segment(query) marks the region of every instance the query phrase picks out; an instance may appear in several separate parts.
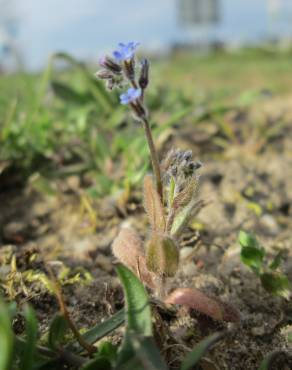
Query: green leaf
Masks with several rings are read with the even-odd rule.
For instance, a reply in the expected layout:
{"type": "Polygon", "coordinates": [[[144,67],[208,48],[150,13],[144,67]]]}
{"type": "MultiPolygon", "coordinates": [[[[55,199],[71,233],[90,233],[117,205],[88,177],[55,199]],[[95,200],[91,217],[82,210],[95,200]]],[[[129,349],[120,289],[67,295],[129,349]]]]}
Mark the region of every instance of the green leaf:
{"type": "Polygon", "coordinates": [[[57,314],[53,319],[52,321],[49,329],[48,344],[49,347],[54,350],[58,348],[63,341],[68,328],[68,323],[62,314],[57,314]]]}
{"type": "Polygon", "coordinates": [[[108,359],[102,357],[98,357],[86,363],[81,369],[82,370],[112,370],[112,368],[111,364],[108,359]]]}
{"type": "Polygon", "coordinates": [[[282,355],[286,355],[287,354],[283,351],[276,351],[269,353],[266,357],[262,362],[258,370],[270,370],[273,363],[278,356],[282,355]]]}
{"type": "Polygon", "coordinates": [[[269,273],[264,273],[260,275],[260,278],[264,289],[271,293],[275,295],[281,296],[287,299],[289,299],[291,293],[290,288],[290,283],[288,279],[284,274],[273,272],[269,273]]]}
{"type": "Polygon", "coordinates": [[[130,340],[134,350],[136,356],[140,361],[143,370],[167,370],[167,366],[165,362],[160,354],[158,349],[152,337],[142,337],[131,335],[130,340]]]}
{"type": "MultiPolygon", "coordinates": [[[[122,283],[125,295],[127,324],[127,329],[118,357],[116,365],[118,369],[126,369],[130,367],[121,367],[123,366],[137,356],[134,343],[133,342],[133,338],[140,337],[152,337],[152,328],[151,311],[147,293],[144,287],[140,281],[129,269],[122,265],[118,265],[117,272],[122,283]]],[[[140,359],[134,360],[135,365],[135,369],[140,370],[140,367],[136,364],[140,364],[140,359]]]]}
{"type": "Polygon", "coordinates": [[[125,352],[122,353],[123,357],[123,362],[120,357],[116,367],[120,370],[127,370],[131,369],[140,370],[168,370],[167,366],[164,360],[160,354],[158,349],[155,344],[153,338],[149,337],[144,337],[136,335],[132,333],[131,334],[127,333],[126,336],[127,348],[123,343],[124,351],[127,350],[126,357],[125,357],[125,352]]]}
{"type": "Polygon", "coordinates": [[[241,260],[245,265],[249,267],[258,274],[259,274],[263,266],[263,261],[265,254],[262,250],[254,247],[242,247],[241,252],[241,260]]]}
{"type": "Polygon", "coordinates": [[[152,328],[151,311],[148,296],[146,291],[143,285],[137,277],[129,269],[122,265],[118,265],[117,270],[118,275],[122,283],[125,295],[126,305],[127,327],[128,330],[138,335],[147,336],[152,336],[152,328]]]}
{"type": "Polygon", "coordinates": [[[249,247],[258,248],[259,250],[259,245],[257,240],[255,236],[242,230],[241,230],[239,234],[239,239],[238,237],[239,242],[242,247],[249,247]]]}
{"type": "Polygon", "coordinates": [[[36,351],[37,334],[37,330],[38,326],[36,317],[33,309],[29,306],[25,306],[24,310],[24,314],[26,325],[26,343],[20,359],[20,365],[19,370],[29,370],[33,369],[34,362],[34,358],[36,351]]]}
{"type": "Polygon", "coordinates": [[[55,81],[51,81],[51,86],[56,96],[63,100],[67,103],[79,104],[83,104],[89,101],[93,100],[90,94],[82,94],[74,90],[74,89],[67,85],[61,82],[55,81]]]}
{"type": "Polygon", "coordinates": [[[61,52],[53,55],[51,59],[51,67],[54,60],[63,60],[69,64],[77,70],[81,72],[87,84],[88,89],[92,95],[99,104],[100,106],[105,112],[110,113],[114,106],[110,96],[107,92],[102,82],[96,79],[87,69],[84,64],[81,63],[75,59],[70,55],[66,53],[61,52]]]}
{"type": "Polygon", "coordinates": [[[187,354],[186,358],[185,358],[181,367],[181,370],[191,370],[200,360],[210,348],[222,338],[223,334],[224,333],[216,333],[214,334],[209,336],[200,342],[195,347],[191,352],[187,354]]]}
{"type": "Polygon", "coordinates": [[[249,233],[245,232],[241,230],[239,234],[239,238],[238,239],[241,246],[241,260],[246,266],[250,267],[253,271],[259,275],[263,266],[263,262],[265,255],[265,251],[259,244],[255,236],[249,233]]]}
{"type": "Polygon", "coordinates": [[[110,342],[107,341],[102,343],[101,344],[98,349],[98,356],[106,358],[110,361],[114,361],[116,359],[117,355],[117,346],[114,345],[110,342]]]}
{"type": "MultiPolygon", "coordinates": [[[[121,325],[122,325],[125,319],[125,314],[124,310],[120,310],[115,314],[111,317],[103,322],[98,324],[86,332],[82,335],[83,337],[87,342],[92,344],[95,343],[110,333],[121,325]]],[[[68,343],[65,348],[69,350],[81,351],[82,349],[79,344],[75,341],[73,342],[68,343]]]]}
{"type": "Polygon", "coordinates": [[[14,338],[13,333],[11,327],[11,322],[9,312],[6,306],[2,300],[0,302],[0,349],[1,347],[0,354],[0,370],[11,370],[11,365],[13,353],[14,338]]]}
{"type": "Polygon", "coordinates": [[[277,254],[271,263],[269,267],[271,268],[269,269],[275,270],[281,265],[283,258],[282,251],[278,252],[277,254]]]}

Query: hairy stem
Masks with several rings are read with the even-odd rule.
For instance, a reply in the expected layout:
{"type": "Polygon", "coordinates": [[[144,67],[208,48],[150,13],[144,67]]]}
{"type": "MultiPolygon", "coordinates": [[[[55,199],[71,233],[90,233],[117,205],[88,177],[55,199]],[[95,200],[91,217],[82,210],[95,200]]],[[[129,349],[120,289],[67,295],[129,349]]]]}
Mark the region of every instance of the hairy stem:
{"type": "Polygon", "coordinates": [[[149,122],[146,117],[143,120],[143,124],[150,153],[152,165],[153,170],[155,178],[157,191],[161,199],[163,205],[163,186],[161,173],[160,166],[158,158],[158,155],[155,147],[151,130],[149,122]]]}
{"type": "Polygon", "coordinates": [[[158,285],[157,292],[158,298],[163,302],[166,297],[166,286],[167,280],[165,276],[161,276],[157,279],[158,285]]]}

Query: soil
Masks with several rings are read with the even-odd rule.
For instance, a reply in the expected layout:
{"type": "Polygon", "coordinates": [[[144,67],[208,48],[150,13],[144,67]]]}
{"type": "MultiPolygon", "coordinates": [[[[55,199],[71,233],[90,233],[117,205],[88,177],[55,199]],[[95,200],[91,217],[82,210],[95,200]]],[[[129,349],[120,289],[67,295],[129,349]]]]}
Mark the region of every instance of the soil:
{"type": "MultiPolygon", "coordinates": [[[[291,351],[288,335],[292,330],[292,302],[283,298],[273,296],[265,292],[256,276],[241,263],[239,254],[238,233],[240,229],[253,231],[272,259],[281,250],[284,256],[283,270],[292,281],[292,203],[292,96],[280,99],[269,96],[247,110],[227,112],[224,118],[237,129],[236,138],[228,141],[218,129],[215,117],[211,118],[199,125],[194,125],[191,118],[178,128],[174,128],[162,143],[160,150],[161,156],[172,146],[192,149],[196,157],[202,161],[200,197],[208,201],[208,205],[203,209],[184,234],[181,246],[181,253],[183,257],[196,250],[181,267],[171,286],[195,287],[235,306],[240,313],[241,321],[236,324],[225,324],[212,322],[201,317],[197,314],[179,310],[173,317],[164,317],[162,313],[165,336],[158,341],[171,369],[178,369],[180,361],[191,348],[206,335],[222,329],[227,330],[226,334],[206,356],[200,365],[202,369],[235,370],[256,370],[263,358],[273,351],[291,351]],[[284,125],[271,137],[265,137],[265,133],[277,120],[280,115],[284,125]],[[250,122],[256,122],[263,125],[264,130],[256,135],[250,122]]],[[[127,199],[106,197],[97,201],[88,198],[79,178],[74,176],[50,184],[50,192],[40,191],[36,181],[30,181],[24,186],[14,186],[9,173],[9,186],[5,186],[8,177],[3,171],[0,198],[0,253],[1,265],[0,270],[2,286],[7,298],[15,299],[21,307],[28,300],[36,310],[42,336],[47,331],[49,321],[58,310],[57,301],[41,281],[41,275],[29,280],[24,272],[44,273],[43,257],[47,259],[61,279],[68,307],[79,328],[88,328],[108,317],[123,306],[123,294],[114,269],[111,244],[123,223],[134,226],[143,238],[147,238],[148,226],[141,202],[141,193],[133,191],[127,199]],[[12,255],[16,256],[17,271],[11,272],[12,255]],[[8,284],[8,277],[14,273],[14,285],[8,284]]],[[[292,368],[292,359],[283,355],[278,357],[271,368],[276,370],[287,370],[292,368]]],[[[117,344],[122,338],[122,328],[109,337],[117,344]]],[[[22,333],[23,325],[20,318],[14,321],[15,332],[22,333]]]]}

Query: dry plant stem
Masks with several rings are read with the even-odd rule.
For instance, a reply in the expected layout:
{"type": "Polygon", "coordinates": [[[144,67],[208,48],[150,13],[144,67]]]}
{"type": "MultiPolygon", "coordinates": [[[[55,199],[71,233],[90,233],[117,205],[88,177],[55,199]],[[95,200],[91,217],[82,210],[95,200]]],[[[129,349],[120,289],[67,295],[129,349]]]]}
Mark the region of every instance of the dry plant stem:
{"type": "Polygon", "coordinates": [[[90,354],[92,354],[96,352],[96,348],[90,344],[86,341],[84,339],[80,334],[75,324],[71,318],[66,305],[65,302],[63,294],[62,289],[50,266],[46,265],[47,270],[53,283],[54,283],[56,296],[59,304],[60,310],[67,322],[76,339],[80,345],[82,347],[90,354]]]}
{"type": "Polygon", "coordinates": [[[161,173],[158,157],[156,149],[154,143],[150,126],[149,122],[147,118],[143,118],[143,124],[148,144],[150,152],[152,165],[155,178],[157,191],[161,199],[163,205],[163,187],[161,173]]]}

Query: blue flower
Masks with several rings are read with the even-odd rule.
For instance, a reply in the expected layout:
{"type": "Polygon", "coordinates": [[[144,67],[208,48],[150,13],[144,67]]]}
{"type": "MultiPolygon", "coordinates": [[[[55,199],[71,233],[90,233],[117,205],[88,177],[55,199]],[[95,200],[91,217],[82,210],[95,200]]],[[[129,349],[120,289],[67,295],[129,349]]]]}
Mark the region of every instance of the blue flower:
{"type": "Polygon", "coordinates": [[[125,105],[130,103],[138,99],[141,95],[141,89],[129,88],[125,93],[120,95],[120,98],[121,104],[125,105]]]}
{"type": "Polygon", "coordinates": [[[119,48],[113,52],[113,55],[116,60],[120,62],[129,60],[134,56],[137,46],[138,48],[139,43],[135,42],[130,42],[126,44],[122,43],[120,43],[118,44],[119,48]]]}

